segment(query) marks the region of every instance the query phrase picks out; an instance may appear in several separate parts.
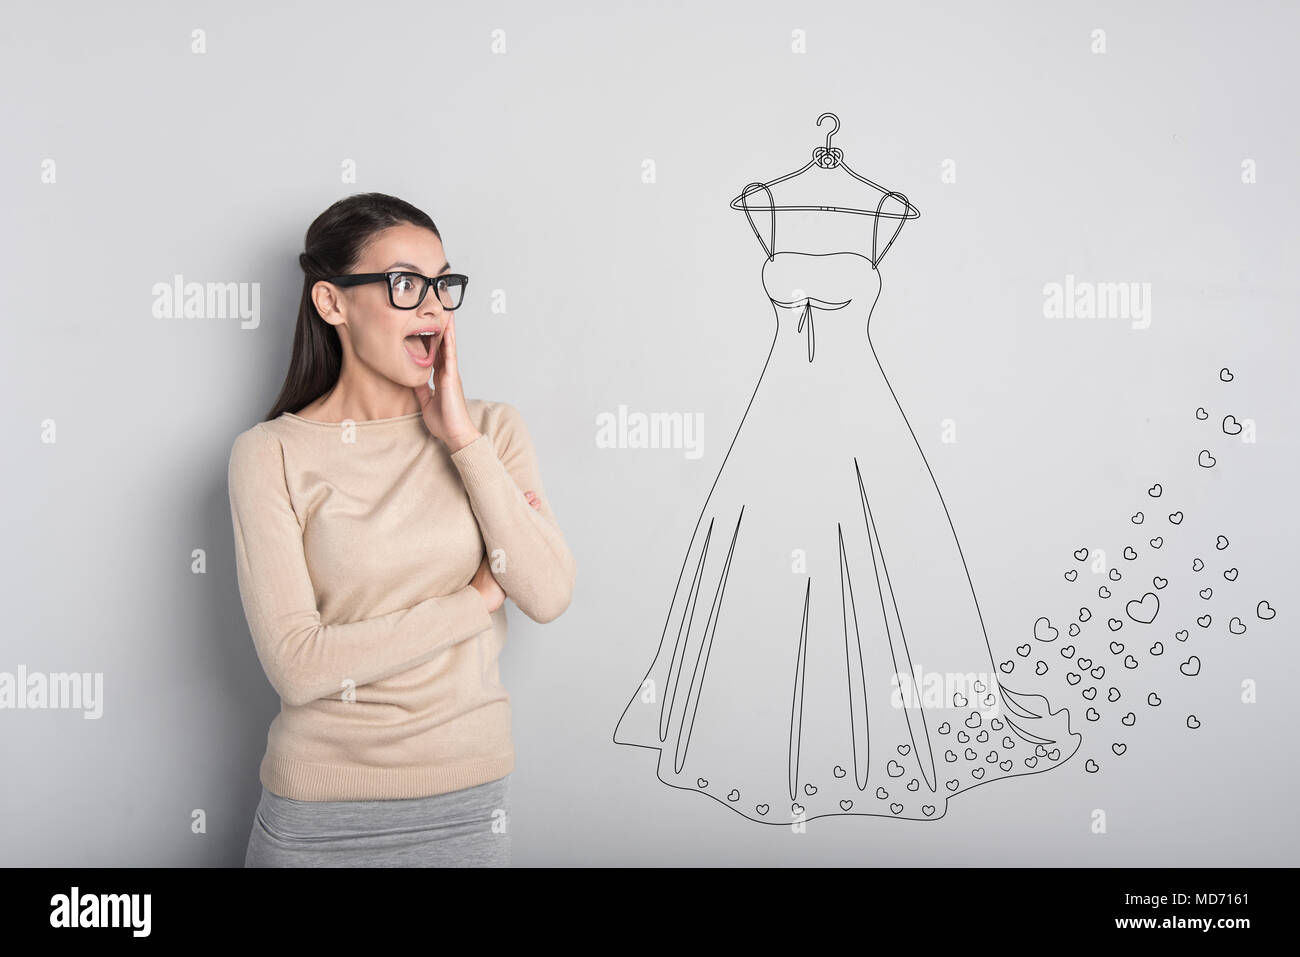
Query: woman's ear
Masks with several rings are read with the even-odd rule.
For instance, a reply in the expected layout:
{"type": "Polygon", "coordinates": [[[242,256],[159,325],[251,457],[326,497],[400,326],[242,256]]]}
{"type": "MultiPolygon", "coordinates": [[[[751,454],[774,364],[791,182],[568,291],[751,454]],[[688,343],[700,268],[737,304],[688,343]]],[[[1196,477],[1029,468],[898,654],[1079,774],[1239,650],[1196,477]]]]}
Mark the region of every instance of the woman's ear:
{"type": "Polygon", "coordinates": [[[344,308],[345,304],[341,296],[337,292],[337,287],[321,279],[313,285],[311,293],[313,303],[318,313],[324,321],[332,325],[338,325],[345,317],[344,308]]]}

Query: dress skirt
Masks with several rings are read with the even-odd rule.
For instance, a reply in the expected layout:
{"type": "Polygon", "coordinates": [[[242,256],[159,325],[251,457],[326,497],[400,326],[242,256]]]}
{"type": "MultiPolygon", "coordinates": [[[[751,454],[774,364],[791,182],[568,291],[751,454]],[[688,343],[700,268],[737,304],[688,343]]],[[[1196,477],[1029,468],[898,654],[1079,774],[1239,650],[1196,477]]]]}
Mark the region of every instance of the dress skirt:
{"type": "Polygon", "coordinates": [[[506,867],[510,864],[509,809],[509,774],[501,779],[456,791],[412,799],[345,801],[301,801],[274,794],[263,787],[246,851],[245,867],[506,867]]]}

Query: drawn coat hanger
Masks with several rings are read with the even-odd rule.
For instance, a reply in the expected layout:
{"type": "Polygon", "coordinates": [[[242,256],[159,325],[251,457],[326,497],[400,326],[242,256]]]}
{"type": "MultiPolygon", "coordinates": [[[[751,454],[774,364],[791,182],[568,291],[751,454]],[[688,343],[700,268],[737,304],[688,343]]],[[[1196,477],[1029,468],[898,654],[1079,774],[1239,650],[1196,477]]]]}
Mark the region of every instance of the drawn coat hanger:
{"type": "MultiPolygon", "coordinates": [[[[817,126],[829,117],[835,124],[826,135],[826,146],[815,148],[810,161],[802,167],[770,181],[749,183],[730,203],[731,208],[746,212],[752,228],[771,257],[775,249],[775,211],[807,211],[843,213],[875,217],[872,234],[873,262],[879,262],[893,243],[906,220],[919,218],[920,212],[902,193],[888,189],[859,174],[844,161],[842,150],[831,145],[832,137],[839,131],[840,123],[836,114],[825,112],[817,120],[817,126]],[[814,166],[826,171],[841,169],[854,179],[872,189],[871,199],[877,200],[873,208],[866,202],[865,208],[820,204],[816,205],[776,204],[770,187],[799,177],[814,166]],[[760,190],[767,191],[769,207],[761,207],[762,211],[772,211],[772,243],[764,243],[753,222],[747,198],[760,190]],[[876,252],[879,223],[881,219],[895,219],[899,221],[884,248],[876,252]],[[883,210],[885,203],[891,199],[901,203],[904,208],[901,212],[883,210]]],[[[818,192],[825,183],[824,175],[816,185],[818,192]]]]}

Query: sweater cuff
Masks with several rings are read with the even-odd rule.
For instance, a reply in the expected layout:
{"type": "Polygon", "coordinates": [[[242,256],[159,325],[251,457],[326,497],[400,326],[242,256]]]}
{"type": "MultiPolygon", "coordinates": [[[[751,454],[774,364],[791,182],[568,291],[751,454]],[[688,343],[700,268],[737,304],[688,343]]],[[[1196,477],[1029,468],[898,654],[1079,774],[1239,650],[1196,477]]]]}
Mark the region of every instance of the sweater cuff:
{"type": "Polygon", "coordinates": [[[494,624],[482,595],[471,585],[467,585],[461,589],[439,600],[437,605],[443,614],[443,621],[451,635],[459,637],[468,637],[493,628],[494,624]]]}
{"type": "Polygon", "coordinates": [[[450,458],[459,471],[466,485],[484,486],[499,481],[504,477],[509,479],[509,475],[495,451],[490,437],[487,433],[483,433],[468,445],[451,454],[450,458]]]}

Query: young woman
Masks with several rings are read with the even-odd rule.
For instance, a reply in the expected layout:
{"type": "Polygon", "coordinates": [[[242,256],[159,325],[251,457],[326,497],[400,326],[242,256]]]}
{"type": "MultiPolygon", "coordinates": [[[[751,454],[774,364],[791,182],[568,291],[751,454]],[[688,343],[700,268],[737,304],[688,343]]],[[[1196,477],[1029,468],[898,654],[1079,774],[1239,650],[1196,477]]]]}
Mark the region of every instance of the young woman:
{"type": "Polygon", "coordinates": [[[454,319],[469,280],[449,263],[437,227],[424,212],[394,197],[372,193],[339,200],[311,223],[300,260],[305,276],[289,371],[269,416],[234,439],[228,474],[239,590],[259,660],[282,702],[258,773],[263,787],[246,854],[246,866],[424,866],[509,864],[508,785],[514,762],[509,697],[499,680],[498,657],[506,637],[505,597],[538,623],[556,619],[570,603],[577,568],[546,499],[532,444],[520,412],[507,403],[465,398],[458,370],[454,319]]]}

